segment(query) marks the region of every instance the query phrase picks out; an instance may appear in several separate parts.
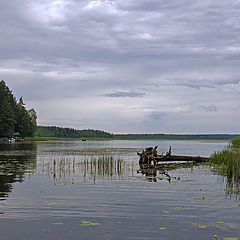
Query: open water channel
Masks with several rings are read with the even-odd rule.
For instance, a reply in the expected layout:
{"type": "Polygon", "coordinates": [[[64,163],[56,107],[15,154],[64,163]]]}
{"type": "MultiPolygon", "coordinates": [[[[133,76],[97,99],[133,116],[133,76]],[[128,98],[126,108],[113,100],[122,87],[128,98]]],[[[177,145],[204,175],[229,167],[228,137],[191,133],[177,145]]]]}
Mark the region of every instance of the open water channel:
{"type": "Polygon", "coordinates": [[[171,145],[173,155],[209,156],[214,152],[222,149],[227,146],[229,142],[199,141],[155,141],[55,141],[28,143],[0,144],[0,239],[15,240],[60,240],[97,239],[101,240],[120,239],[136,240],[151,239],[167,239],[171,240],[192,239],[198,240],[211,239],[220,239],[233,240],[240,239],[240,214],[239,185],[226,176],[221,176],[217,170],[205,164],[179,164],[163,165],[155,171],[147,171],[139,168],[137,152],[146,147],[158,145],[158,153],[166,153],[171,145]]]}

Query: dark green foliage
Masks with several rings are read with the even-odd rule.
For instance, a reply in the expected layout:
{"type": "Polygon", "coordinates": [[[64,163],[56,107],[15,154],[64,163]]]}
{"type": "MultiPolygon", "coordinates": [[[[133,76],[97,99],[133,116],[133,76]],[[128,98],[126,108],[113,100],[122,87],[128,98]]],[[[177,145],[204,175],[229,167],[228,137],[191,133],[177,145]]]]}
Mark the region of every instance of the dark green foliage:
{"type": "Polygon", "coordinates": [[[12,93],[6,85],[4,81],[1,81],[0,84],[0,136],[10,136],[10,135],[14,130],[15,122],[15,118],[14,109],[16,102],[14,98],[13,97],[12,93]]]}
{"type": "Polygon", "coordinates": [[[240,180],[240,145],[239,143],[240,139],[239,137],[232,140],[232,146],[229,146],[228,148],[221,151],[213,154],[210,159],[210,164],[212,164],[218,166],[219,166],[221,172],[229,178],[233,180],[240,180]]]}
{"type": "Polygon", "coordinates": [[[145,140],[149,139],[154,140],[154,139],[159,140],[203,140],[230,140],[240,135],[226,134],[185,134],[181,135],[177,134],[116,134],[115,133],[114,138],[119,139],[125,139],[134,140],[139,139],[145,140]]]}
{"type": "Polygon", "coordinates": [[[25,108],[24,103],[22,97],[19,99],[19,102],[17,102],[12,93],[9,89],[4,81],[0,81],[0,137],[10,137],[13,132],[19,132],[21,136],[25,137],[28,136],[33,136],[36,129],[36,121],[37,117],[35,112],[34,109],[28,110],[25,108]]]}
{"type": "Polygon", "coordinates": [[[38,126],[37,129],[35,136],[40,137],[49,137],[68,138],[111,138],[112,136],[112,134],[108,133],[103,131],[90,129],[84,130],[78,130],[71,128],[64,128],[53,126],[38,126]]]}
{"type": "Polygon", "coordinates": [[[231,142],[233,147],[236,148],[240,148],[240,137],[239,137],[232,139],[232,141],[231,142]]]}

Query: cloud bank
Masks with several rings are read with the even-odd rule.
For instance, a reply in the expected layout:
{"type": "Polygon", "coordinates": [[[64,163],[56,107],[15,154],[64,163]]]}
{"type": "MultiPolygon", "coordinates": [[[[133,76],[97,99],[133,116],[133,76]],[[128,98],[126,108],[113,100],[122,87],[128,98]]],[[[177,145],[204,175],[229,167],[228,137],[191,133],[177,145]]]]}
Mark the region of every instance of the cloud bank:
{"type": "Polygon", "coordinates": [[[155,132],[176,133],[239,133],[239,129],[240,75],[239,63],[240,59],[239,13],[240,1],[234,0],[217,2],[212,0],[195,1],[185,0],[151,0],[147,1],[123,0],[112,1],[108,0],[83,1],[71,0],[22,0],[20,5],[18,0],[0,2],[2,12],[0,19],[0,76],[18,97],[22,96],[29,107],[34,107],[38,113],[38,125],[49,125],[70,126],[78,129],[87,128],[101,129],[112,132],[151,133],[155,132]]]}

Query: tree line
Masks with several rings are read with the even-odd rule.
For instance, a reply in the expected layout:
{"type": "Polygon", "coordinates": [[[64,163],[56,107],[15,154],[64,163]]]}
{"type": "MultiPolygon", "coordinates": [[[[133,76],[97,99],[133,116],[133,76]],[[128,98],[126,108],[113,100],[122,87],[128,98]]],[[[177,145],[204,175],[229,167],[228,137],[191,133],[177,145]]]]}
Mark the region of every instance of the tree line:
{"type": "Polygon", "coordinates": [[[37,128],[37,114],[33,108],[29,110],[26,108],[22,97],[17,101],[12,92],[8,87],[3,79],[0,83],[0,137],[11,137],[14,132],[18,132],[23,138],[28,136],[33,137],[35,132],[37,128]]]}
{"type": "Polygon", "coordinates": [[[142,140],[149,140],[147,139],[156,140],[230,140],[239,136],[239,134],[115,134],[113,135],[115,139],[120,139],[137,140],[135,139],[142,140]]]}
{"type": "Polygon", "coordinates": [[[237,134],[181,134],[125,134],[112,134],[104,131],[98,130],[89,129],[83,130],[78,130],[71,128],[65,128],[54,126],[38,126],[36,131],[35,136],[40,137],[48,137],[71,138],[106,138],[111,139],[134,140],[189,140],[230,140],[240,135],[237,134]]]}
{"type": "Polygon", "coordinates": [[[69,138],[111,138],[112,136],[113,135],[109,133],[104,131],[98,130],[89,129],[83,130],[77,130],[72,128],[52,126],[38,126],[35,135],[37,137],[50,137],[69,138]]]}

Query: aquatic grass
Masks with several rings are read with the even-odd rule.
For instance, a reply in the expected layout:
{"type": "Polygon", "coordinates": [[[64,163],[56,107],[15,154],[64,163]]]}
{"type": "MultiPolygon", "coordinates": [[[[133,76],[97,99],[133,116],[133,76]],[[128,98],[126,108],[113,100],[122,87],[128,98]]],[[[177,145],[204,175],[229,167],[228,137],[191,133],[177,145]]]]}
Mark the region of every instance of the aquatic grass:
{"type": "Polygon", "coordinates": [[[232,149],[233,148],[228,148],[219,152],[216,152],[211,156],[210,161],[209,163],[214,166],[218,166],[218,170],[224,175],[233,180],[240,180],[240,151],[232,149]]]}
{"type": "Polygon", "coordinates": [[[71,182],[72,184],[76,183],[72,176],[80,173],[84,181],[92,181],[95,183],[96,179],[100,177],[103,179],[106,178],[113,178],[117,177],[119,178],[123,176],[129,176],[134,173],[134,163],[126,161],[120,158],[117,158],[111,155],[100,155],[102,156],[90,157],[84,156],[84,158],[76,159],[71,157],[69,158],[64,157],[60,158],[52,158],[46,161],[45,160],[37,166],[37,172],[41,174],[46,175],[53,178],[55,183],[57,182],[62,183],[63,178],[67,182],[71,182]]]}
{"type": "Polygon", "coordinates": [[[224,176],[226,176],[226,188],[225,193],[228,195],[234,194],[239,197],[240,193],[240,137],[234,139],[230,142],[233,143],[230,145],[225,149],[219,152],[215,152],[210,158],[209,164],[213,167],[213,171],[215,171],[224,176]]]}
{"type": "Polygon", "coordinates": [[[231,141],[233,148],[240,149],[240,137],[238,137],[231,140],[231,141]]]}

